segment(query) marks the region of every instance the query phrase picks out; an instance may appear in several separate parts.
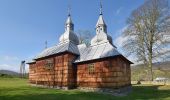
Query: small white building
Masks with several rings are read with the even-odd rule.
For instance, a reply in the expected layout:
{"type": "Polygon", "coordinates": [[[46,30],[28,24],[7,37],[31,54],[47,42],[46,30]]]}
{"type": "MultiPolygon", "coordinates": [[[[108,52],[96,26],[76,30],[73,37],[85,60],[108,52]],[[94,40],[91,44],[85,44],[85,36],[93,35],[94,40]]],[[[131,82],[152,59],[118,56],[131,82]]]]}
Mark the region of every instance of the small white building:
{"type": "Polygon", "coordinates": [[[168,78],[162,77],[158,77],[154,79],[154,82],[164,82],[168,81],[168,78]]]}

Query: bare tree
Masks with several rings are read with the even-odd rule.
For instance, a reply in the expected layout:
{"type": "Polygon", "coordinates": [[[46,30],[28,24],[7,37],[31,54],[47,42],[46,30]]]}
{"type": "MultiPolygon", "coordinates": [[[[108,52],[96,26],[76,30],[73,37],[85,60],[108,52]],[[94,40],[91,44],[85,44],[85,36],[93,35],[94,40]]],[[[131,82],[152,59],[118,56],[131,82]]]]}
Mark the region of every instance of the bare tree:
{"type": "Polygon", "coordinates": [[[160,59],[160,57],[170,56],[168,55],[167,55],[169,51],[168,50],[166,47],[170,44],[170,38],[166,38],[169,36],[170,36],[170,12],[168,2],[167,0],[146,0],[145,3],[133,11],[127,21],[127,27],[125,31],[123,32],[124,36],[128,36],[128,38],[126,42],[124,43],[123,47],[127,53],[128,55],[135,56],[137,59],[137,61],[141,61],[142,62],[149,68],[149,72],[150,80],[154,80],[153,79],[152,65],[153,61],[160,59]]]}
{"type": "Polygon", "coordinates": [[[85,43],[87,46],[90,45],[90,40],[92,39],[93,35],[91,31],[87,30],[79,30],[77,31],[80,43],[80,44],[85,43]]]}

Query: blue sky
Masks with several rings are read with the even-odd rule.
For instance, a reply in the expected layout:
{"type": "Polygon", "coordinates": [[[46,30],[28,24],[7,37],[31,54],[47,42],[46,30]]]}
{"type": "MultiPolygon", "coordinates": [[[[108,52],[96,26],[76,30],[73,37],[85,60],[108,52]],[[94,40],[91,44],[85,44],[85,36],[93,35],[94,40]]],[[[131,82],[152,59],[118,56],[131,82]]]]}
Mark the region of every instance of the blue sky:
{"type": "MultiPolygon", "coordinates": [[[[75,31],[82,30],[91,30],[94,34],[95,30],[94,30],[99,14],[99,0],[0,0],[0,69],[8,69],[16,71],[19,71],[19,68],[21,60],[25,60],[30,59],[43,50],[45,46],[45,41],[48,40],[48,47],[54,45],[58,43],[59,36],[64,32],[64,24],[67,17],[67,10],[69,3],[71,6],[71,13],[73,21],[75,25],[75,31]]],[[[129,16],[132,11],[133,10],[142,4],[143,4],[144,0],[102,0],[103,6],[103,12],[105,21],[108,27],[108,32],[112,37],[115,42],[116,46],[120,49],[116,40],[120,35],[122,30],[126,25],[126,20],[129,16]]]]}

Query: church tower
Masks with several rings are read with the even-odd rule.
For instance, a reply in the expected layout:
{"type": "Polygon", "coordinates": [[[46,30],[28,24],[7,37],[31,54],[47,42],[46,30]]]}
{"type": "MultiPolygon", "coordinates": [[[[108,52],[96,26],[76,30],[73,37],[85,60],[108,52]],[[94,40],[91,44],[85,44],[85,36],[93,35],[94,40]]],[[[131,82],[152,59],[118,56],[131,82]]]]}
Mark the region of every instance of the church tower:
{"type": "Polygon", "coordinates": [[[71,18],[70,9],[68,12],[68,17],[65,24],[65,31],[74,31],[74,25],[71,18]]]}
{"type": "Polygon", "coordinates": [[[59,39],[60,44],[71,42],[77,45],[79,44],[79,40],[77,36],[74,32],[74,24],[71,18],[70,9],[68,9],[68,15],[67,19],[65,23],[65,30],[64,34],[61,35],[59,39]]]}
{"type": "Polygon", "coordinates": [[[102,31],[106,33],[107,33],[107,26],[104,21],[102,11],[102,4],[100,2],[100,13],[99,18],[96,25],[96,33],[98,34],[102,31]]]}
{"type": "Polygon", "coordinates": [[[91,45],[97,45],[108,42],[111,44],[112,44],[112,37],[107,34],[107,26],[105,22],[103,17],[102,6],[101,1],[100,4],[100,12],[98,20],[96,26],[96,33],[95,37],[91,40],[91,45]]]}

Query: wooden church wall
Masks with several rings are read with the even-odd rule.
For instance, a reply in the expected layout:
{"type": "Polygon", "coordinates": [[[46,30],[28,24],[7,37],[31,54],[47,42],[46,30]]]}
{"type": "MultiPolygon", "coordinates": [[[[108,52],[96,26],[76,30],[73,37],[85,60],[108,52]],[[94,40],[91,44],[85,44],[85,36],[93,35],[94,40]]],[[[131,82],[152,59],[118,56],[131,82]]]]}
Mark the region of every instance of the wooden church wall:
{"type": "Polygon", "coordinates": [[[119,57],[115,58],[112,58],[100,61],[94,61],[90,63],[78,64],[77,69],[77,86],[80,87],[85,87],[102,88],[116,88],[124,86],[130,85],[131,80],[130,79],[130,66],[129,62],[127,62],[123,59],[119,57]],[[94,64],[94,73],[89,73],[89,66],[92,64],[94,64]]]}
{"type": "Polygon", "coordinates": [[[36,61],[36,64],[30,64],[29,71],[30,69],[29,79],[30,83],[42,85],[52,86],[67,87],[71,88],[75,86],[76,82],[76,71],[75,67],[73,67],[72,63],[75,58],[75,55],[71,54],[63,54],[63,55],[52,57],[41,60],[36,61]],[[51,68],[47,68],[47,62],[48,60],[53,62],[53,64],[51,68]]]}
{"type": "Polygon", "coordinates": [[[36,71],[35,63],[31,63],[30,65],[29,63],[29,80],[30,82],[35,84],[36,71]]]}
{"type": "Polygon", "coordinates": [[[63,55],[47,58],[42,60],[38,60],[35,64],[30,64],[29,71],[29,79],[30,83],[42,85],[52,86],[56,86],[72,88],[77,84],[78,87],[93,87],[98,88],[96,87],[103,88],[116,88],[124,86],[130,85],[131,80],[130,79],[131,75],[129,62],[120,57],[112,58],[99,61],[93,61],[89,63],[79,64],[78,63],[77,67],[73,66],[72,63],[75,58],[75,56],[71,54],[63,54],[63,55]],[[44,66],[46,66],[46,60],[50,60],[48,59],[52,59],[54,63],[54,67],[51,68],[53,69],[48,69],[44,66]],[[93,65],[94,63],[94,68],[91,68],[91,73],[89,73],[89,65],[93,65]]]}

